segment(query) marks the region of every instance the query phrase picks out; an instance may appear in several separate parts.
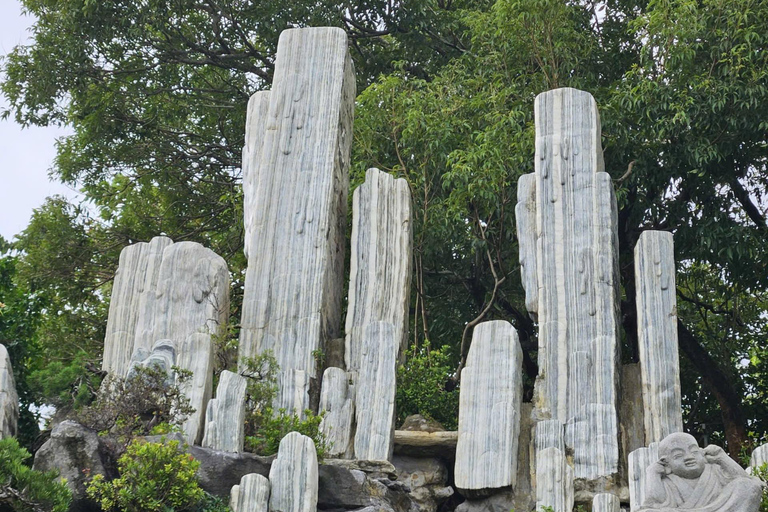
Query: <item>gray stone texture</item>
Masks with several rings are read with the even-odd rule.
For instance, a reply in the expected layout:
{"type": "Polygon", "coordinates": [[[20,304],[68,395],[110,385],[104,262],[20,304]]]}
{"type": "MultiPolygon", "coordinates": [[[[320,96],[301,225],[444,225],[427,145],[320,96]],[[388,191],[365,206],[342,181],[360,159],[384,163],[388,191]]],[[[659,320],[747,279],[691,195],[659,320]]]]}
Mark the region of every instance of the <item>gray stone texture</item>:
{"type": "MultiPolygon", "coordinates": [[[[273,87],[267,98],[256,98],[248,120],[258,126],[249,126],[246,156],[251,160],[243,165],[247,170],[245,217],[248,235],[245,245],[249,260],[245,284],[239,353],[241,360],[272,349],[282,372],[304,372],[304,380],[295,375],[286,380],[292,383],[304,382],[300,411],[311,405],[307,393],[310,380],[317,378],[314,352],[324,349],[325,341],[338,337],[342,296],[349,158],[355,91],[354,70],[348,53],[346,32],[337,28],[305,28],[282,31],[278,46],[273,87]]],[[[287,396],[280,390],[274,406],[297,410],[294,389],[287,396]]]]}
{"type": "Polygon", "coordinates": [[[641,371],[643,406],[648,413],[644,417],[646,444],[660,441],[670,434],[683,431],[679,371],[674,249],[672,233],[659,231],[645,231],[640,236],[634,251],[639,357],[641,371]]]}
{"type": "MultiPolygon", "coordinates": [[[[264,141],[269,109],[270,91],[258,91],[250,97],[247,107],[247,114],[245,130],[245,139],[242,154],[243,194],[245,241],[254,242],[253,232],[255,219],[258,215],[259,204],[256,199],[259,180],[259,165],[262,145],[264,141]]],[[[244,247],[246,258],[250,258],[250,244],[246,243],[244,247]]]]}
{"type": "Polygon", "coordinates": [[[621,512],[620,498],[613,494],[605,493],[599,493],[594,496],[592,503],[592,512],[621,512]]]}
{"type": "Polygon", "coordinates": [[[604,171],[600,134],[600,119],[594,99],[586,92],[565,88],[541,93],[535,100],[536,134],[535,177],[524,176],[519,183],[519,201],[516,207],[523,283],[526,288],[526,301],[539,324],[539,375],[535,388],[534,403],[538,419],[555,419],[565,424],[565,445],[573,454],[575,478],[593,480],[613,478],[618,471],[618,433],[617,410],[619,348],[618,325],[618,270],[617,207],[610,176],[604,171]]]}
{"type": "Polygon", "coordinates": [[[393,463],[397,471],[397,479],[410,489],[409,495],[416,505],[419,512],[436,512],[438,506],[453,495],[454,491],[452,487],[448,485],[448,471],[444,462],[436,458],[419,458],[404,456],[394,456],[393,463]]]}
{"type": "Polygon", "coordinates": [[[621,365],[621,396],[619,412],[622,444],[622,453],[628,454],[639,448],[645,447],[644,409],[643,407],[641,369],[638,363],[621,365]]]}
{"type": "Polygon", "coordinates": [[[247,383],[246,378],[224,369],[220,375],[215,398],[211,399],[207,405],[205,435],[202,443],[203,447],[230,452],[242,452],[244,445],[244,427],[246,412],[246,406],[245,402],[247,383]]]}
{"type": "Polygon", "coordinates": [[[573,508],[574,498],[574,475],[572,467],[567,459],[564,438],[565,427],[559,420],[546,420],[537,423],[535,427],[534,443],[535,465],[532,469],[534,473],[534,485],[536,492],[536,510],[541,511],[543,507],[550,507],[554,510],[570,512],[573,508]]]}
{"type": "Polygon", "coordinates": [[[639,448],[630,453],[628,457],[628,475],[630,502],[631,511],[634,512],[640,508],[645,499],[645,491],[646,469],[654,462],[658,459],[658,443],[652,443],[647,447],[639,448]]]}
{"type": "Polygon", "coordinates": [[[466,365],[462,372],[457,450],[454,470],[456,487],[463,491],[477,491],[514,486],[517,478],[518,446],[522,400],[522,352],[516,330],[507,321],[492,321],[479,324],[474,329],[466,365]]]}
{"type": "Polygon", "coordinates": [[[269,480],[271,484],[271,492],[269,502],[269,511],[280,512],[316,512],[318,497],[318,466],[315,447],[313,441],[309,438],[296,432],[289,432],[280,442],[277,457],[273,462],[269,474],[269,480]]]}
{"type": "Polygon", "coordinates": [[[768,444],[764,444],[754,449],[751,455],[750,464],[750,468],[758,468],[764,464],[768,463],[768,444]]]}
{"type": "Polygon", "coordinates": [[[342,457],[351,458],[353,451],[353,440],[354,436],[353,427],[355,396],[355,389],[352,376],[340,368],[330,367],[324,371],[319,407],[319,413],[325,413],[320,425],[320,430],[325,436],[326,441],[330,447],[326,451],[326,457],[333,458],[342,457]]]}
{"type": "Polygon", "coordinates": [[[233,487],[230,496],[230,508],[235,512],[268,512],[270,489],[270,483],[267,478],[257,473],[252,473],[242,476],[239,484],[233,487]]]}
{"type": "Polygon", "coordinates": [[[210,334],[200,333],[192,333],[179,345],[178,366],[193,373],[189,380],[179,384],[180,389],[190,401],[190,406],[195,409],[186,420],[182,426],[185,437],[191,444],[201,444],[205,425],[204,419],[208,403],[212,396],[213,373],[215,361],[214,347],[210,334]]]}
{"type": "Polygon", "coordinates": [[[0,439],[16,436],[17,432],[19,414],[18,397],[10,359],[8,352],[5,346],[0,343],[0,439]]]}

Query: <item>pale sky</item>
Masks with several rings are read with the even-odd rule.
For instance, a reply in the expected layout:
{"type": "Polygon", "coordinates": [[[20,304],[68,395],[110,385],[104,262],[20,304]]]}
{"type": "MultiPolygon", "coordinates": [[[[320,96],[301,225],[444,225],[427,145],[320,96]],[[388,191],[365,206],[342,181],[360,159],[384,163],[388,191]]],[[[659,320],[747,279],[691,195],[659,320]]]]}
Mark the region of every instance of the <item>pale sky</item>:
{"type": "MultiPolygon", "coordinates": [[[[59,183],[51,182],[48,177],[48,171],[54,163],[56,138],[70,133],[67,129],[55,128],[22,127],[10,119],[5,121],[0,120],[0,235],[8,240],[25,228],[28,223],[34,209],[42,205],[46,197],[58,194],[66,196],[71,200],[77,200],[76,192],[59,183]]],[[[17,0],[0,0],[0,55],[6,55],[16,45],[28,43],[30,34],[28,30],[35,20],[21,14],[21,6],[17,0]]],[[[5,98],[0,95],[0,111],[9,108],[5,98]]]]}

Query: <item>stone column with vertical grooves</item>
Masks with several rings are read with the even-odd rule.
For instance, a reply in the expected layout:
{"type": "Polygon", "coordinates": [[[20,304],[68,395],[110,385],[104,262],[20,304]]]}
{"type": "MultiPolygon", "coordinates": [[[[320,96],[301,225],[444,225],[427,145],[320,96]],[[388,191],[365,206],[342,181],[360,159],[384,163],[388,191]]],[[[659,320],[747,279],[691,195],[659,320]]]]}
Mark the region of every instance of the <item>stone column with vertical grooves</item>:
{"type": "Polygon", "coordinates": [[[522,400],[522,352],[516,330],[507,321],[489,321],[475,326],[466,365],[462,372],[459,416],[458,441],[456,452],[455,473],[456,487],[463,491],[481,491],[515,486],[517,478],[518,446],[522,400]]]}
{"type": "Polygon", "coordinates": [[[277,457],[273,462],[269,474],[269,479],[271,486],[271,491],[269,499],[269,510],[277,512],[316,512],[318,492],[318,465],[314,443],[310,438],[296,432],[291,432],[282,439],[279,446],[277,457]]]}
{"type": "Polygon", "coordinates": [[[195,409],[185,421],[182,427],[185,437],[190,444],[201,444],[204,433],[204,418],[207,405],[212,396],[213,377],[215,356],[210,334],[202,333],[192,333],[178,347],[178,354],[177,359],[179,367],[192,372],[190,379],[179,386],[182,392],[190,401],[190,407],[195,409]]]}
{"type": "Polygon", "coordinates": [[[630,500],[630,510],[633,512],[641,508],[645,498],[645,484],[646,470],[649,465],[658,460],[658,443],[651,443],[648,447],[640,448],[630,453],[628,457],[628,476],[630,500]]]}
{"type": "Polygon", "coordinates": [[[333,458],[351,458],[353,454],[353,423],[355,411],[355,387],[352,375],[337,367],[328,367],[323,374],[322,391],[320,398],[319,413],[325,413],[320,424],[320,430],[325,436],[326,441],[330,447],[326,451],[326,457],[333,458]]]}
{"type": "Polygon", "coordinates": [[[215,398],[208,402],[205,421],[206,425],[202,446],[216,450],[239,453],[243,451],[244,443],[245,402],[247,382],[246,378],[224,369],[220,376],[215,398]]]}
{"type": "Polygon", "coordinates": [[[18,397],[10,359],[7,349],[3,344],[0,344],[0,439],[8,437],[13,437],[17,435],[19,413],[18,402],[18,397]]]}
{"type": "Polygon", "coordinates": [[[536,491],[536,510],[540,512],[543,507],[551,507],[556,511],[562,510],[568,512],[572,509],[574,500],[573,469],[569,463],[565,454],[564,426],[559,420],[544,420],[538,422],[535,427],[533,444],[535,456],[535,475],[534,479],[536,491]]]}
{"type": "MultiPolygon", "coordinates": [[[[114,278],[105,337],[102,369],[115,376],[124,377],[128,369],[134,350],[137,323],[140,313],[140,302],[145,295],[156,293],[158,278],[164,250],[174,242],[168,237],[155,237],[148,243],[137,243],[126,247],[121,251],[118,268],[114,278]]],[[[148,342],[146,348],[150,348],[156,339],[148,342]]]]}
{"type": "Polygon", "coordinates": [[[235,512],[268,512],[269,499],[270,493],[270,483],[267,478],[257,473],[250,473],[242,477],[239,484],[232,487],[230,495],[230,508],[235,512]]]}
{"type": "Polygon", "coordinates": [[[750,465],[751,468],[758,468],[764,464],[768,463],[768,444],[763,444],[755,449],[751,454],[750,465]]]}
{"type": "Polygon", "coordinates": [[[594,496],[592,504],[592,512],[620,512],[621,509],[619,497],[613,494],[605,493],[599,493],[594,496]]]}
{"type": "MultiPolygon", "coordinates": [[[[249,175],[247,212],[249,265],[246,274],[239,353],[241,357],[252,357],[267,350],[272,350],[282,371],[303,371],[307,388],[316,371],[315,352],[323,349],[326,340],[338,337],[342,296],[349,157],[352,131],[355,85],[353,66],[347,50],[347,35],[339,28],[303,28],[283,31],[279,40],[273,84],[268,100],[261,144],[246,151],[251,160],[246,165],[249,175]]],[[[285,397],[280,389],[274,406],[295,409],[293,396],[285,397]]],[[[304,389],[301,409],[309,407],[308,389],[304,389]]],[[[250,118],[261,118],[265,109],[260,99],[258,113],[250,118]]]]}
{"type": "Polygon", "coordinates": [[[266,129],[270,95],[270,91],[258,91],[251,96],[248,102],[245,131],[245,141],[242,153],[242,170],[245,239],[244,251],[246,258],[250,258],[250,244],[256,242],[253,236],[253,227],[259,206],[256,200],[259,177],[258,164],[266,129]]]}
{"type": "Polygon", "coordinates": [[[670,232],[654,231],[645,231],[640,236],[634,251],[638,337],[638,350],[641,370],[642,398],[645,411],[645,440],[647,444],[659,442],[669,434],[682,431],[682,414],[678,351],[675,270],[673,236],[670,232]]]}
{"type": "Polygon", "coordinates": [[[536,154],[534,178],[523,176],[519,185],[518,224],[526,299],[539,322],[539,375],[535,388],[536,417],[555,419],[565,424],[565,445],[574,452],[574,478],[592,480],[614,477],[618,471],[617,389],[619,376],[617,207],[610,176],[603,171],[599,116],[595,102],[590,94],[575,89],[565,88],[546,92],[536,97],[536,154]]]}

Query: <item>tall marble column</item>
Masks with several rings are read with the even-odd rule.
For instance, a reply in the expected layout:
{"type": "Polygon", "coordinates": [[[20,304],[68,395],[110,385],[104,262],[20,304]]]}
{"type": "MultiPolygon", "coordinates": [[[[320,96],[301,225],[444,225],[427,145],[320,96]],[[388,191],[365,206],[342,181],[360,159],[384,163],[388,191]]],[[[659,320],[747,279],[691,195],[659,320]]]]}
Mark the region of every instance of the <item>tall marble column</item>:
{"type": "Polygon", "coordinates": [[[17,432],[19,414],[18,401],[18,397],[10,359],[8,352],[5,346],[0,343],[0,439],[16,436],[17,432]]]}
{"type": "MultiPolygon", "coordinates": [[[[342,295],[349,157],[355,92],[353,65],[348,53],[346,32],[337,28],[303,28],[283,31],[279,41],[273,86],[268,98],[256,99],[250,118],[264,125],[248,127],[249,134],[258,130],[263,134],[260,145],[247,141],[246,205],[248,238],[245,242],[249,259],[245,284],[239,353],[241,360],[272,349],[282,372],[304,373],[301,410],[309,406],[308,386],[311,379],[317,377],[315,354],[323,349],[325,341],[338,336],[342,295]]],[[[294,396],[285,396],[280,389],[274,406],[296,409],[294,396]]]]}
{"type": "Polygon", "coordinates": [[[539,375],[535,387],[536,417],[555,419],[565,424],[565,446],[573,452],[574,475],[576,479],[596,480],[618,474],[618,437],[617,410],[619,346],[617,207],[610,176],[604,172],[599,116],[595,102],[589,93],[565,87],[543,93],[535,99],[536,131],[535,174],[521,177],[518,187],[517,217],[523,281],[528,308],[539,323],[539,375]]]}

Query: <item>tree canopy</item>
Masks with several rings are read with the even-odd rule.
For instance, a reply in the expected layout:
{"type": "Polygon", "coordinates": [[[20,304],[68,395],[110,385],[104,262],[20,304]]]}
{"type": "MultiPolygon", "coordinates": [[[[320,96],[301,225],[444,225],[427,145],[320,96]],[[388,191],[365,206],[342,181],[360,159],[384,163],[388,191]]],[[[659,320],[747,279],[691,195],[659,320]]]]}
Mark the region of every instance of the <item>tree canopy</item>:
{"type": "Polygon", "coordinates": [[[732,456],[768,431],[768,348],[768,270],[767,175],[768,171],[768,0],[623,0],[593,1],[529,0],[465,1],[435,0],[246,2],[202,0],[145,1],[23,0],[24,7],[38,18],[31,45],[14,49],[2,62],[7,77],[0,87],[12,106],[6,114],[23,124],[70,124],[75,133],[61,141],[53,174],[84,191],[89,209],[50,199],[15,242],[13,290],[39,301],[40,321],[20,340],[73,371],[70,382],[59,382],[37,362],[28,362],[36,402],[77,395],[100,356],[110,282],[122,246],[160,234],[204,243],[226,258],[234,278],[232,319],[237,323],[244,267],[240,162],[247,97],[270,84],[278,33],[291,26],[335,25],[348,31],[358,78],[352,177],[353,187],[361,182],[366,168],[375,166],[408,180],[414,205],[414,268],[411,331],[414,355],[431,344],[458,368],[467,351],[472,327],[482,320],[507,319],[518,329],[524,349],[528,394],[536,374],[536,327],[524,311],[514,214],[517,178],[533,170],[533,99],[552,87],[576,87],[593,93],[600,108],[606,169],[613,179],[618,198],[624,361],[637,361],[632,250],[641,232],[650,228],[674,232],[685,429],[727,443],[732,456]]]}

